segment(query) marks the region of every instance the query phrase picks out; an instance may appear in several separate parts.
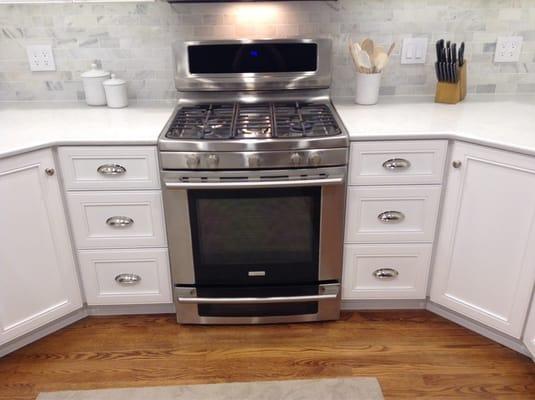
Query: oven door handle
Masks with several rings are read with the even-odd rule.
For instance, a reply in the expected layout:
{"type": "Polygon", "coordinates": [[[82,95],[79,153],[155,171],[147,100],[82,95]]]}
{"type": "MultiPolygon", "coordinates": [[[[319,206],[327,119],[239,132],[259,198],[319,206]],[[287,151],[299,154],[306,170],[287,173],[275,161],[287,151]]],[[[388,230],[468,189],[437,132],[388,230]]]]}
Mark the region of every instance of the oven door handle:
{"type": "Polygon", "coordinates": [[[272,297],[254,297],[232,298],[215,298],[193,297],[178,297],[177,299],[179,303],[194,304],[247,304],[286,303],[295,303],[311,301],[317,301],[335,299],[338,297],[338,293],[333,294],[315,295],[294,296],[272,297]]]}
{"type": "Polygon", "coordinates": [[[165,187],[168,189],[231,189],[254,188],[290,187],[320,186],[335,185],[339,185],[343,184],[345,180],[344,177],[335,177],[331,178],[308,179],[296,180],[281,180],[237,181],[202,182],[165,182],[165,187]]]}

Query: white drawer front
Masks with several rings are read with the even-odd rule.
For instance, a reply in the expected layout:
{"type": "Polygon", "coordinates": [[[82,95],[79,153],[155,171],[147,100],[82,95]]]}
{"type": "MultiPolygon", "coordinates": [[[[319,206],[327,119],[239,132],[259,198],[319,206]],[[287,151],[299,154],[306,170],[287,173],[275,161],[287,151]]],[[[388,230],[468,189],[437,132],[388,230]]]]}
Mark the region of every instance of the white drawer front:
{"type": "Polygon", "coordinates": [[[354,243],[369,242],[381,243],[388,242],[433,242],[440,198],[441,186],[389,186],[387,187],[349,187],[347,208],[345,241],[354,243]]]}
{"type": "Polygon", "coordinates": [[[349,179],[350,185],[379,185],[402,184],[438,184],[442,183],[447,149],[447,141],[434,140],[430,141],[389,141],[355,142],[351,144],[350,155],[350,174],[349,179]]]}
{"type": "Polygon", "coordinates": [[[344,263],[342,299],[425,299],[426,293],[432,248],[431,244],[401,244],[397,245],[345,245],[344,250],[344,263]]]}
{"type": "Polygon", "coordinates": [[[82,279],[88,305],[108,305],[162,303],[172,303],[170,273],[167,249],[130,249],[123,250],[80,251],[79,256],[82,279]]]}
{"type": "Polygon", "coordinates": [[[58,151],[65,186],[67,190],[102,190],[125,189],[160,189],[157,150],[155,146],[139,146],[119,147],[111,146],[87,147],[60,147],[58,151]]]}
{"type": "Polygon", "coordinates": [[[74,236],[78,249],[138,247],[166,247],[166,240],[162,201],[160,191],[144,191],[140,192],[71,192],[67,194],[68,207],[70,212],[74,236]]]}

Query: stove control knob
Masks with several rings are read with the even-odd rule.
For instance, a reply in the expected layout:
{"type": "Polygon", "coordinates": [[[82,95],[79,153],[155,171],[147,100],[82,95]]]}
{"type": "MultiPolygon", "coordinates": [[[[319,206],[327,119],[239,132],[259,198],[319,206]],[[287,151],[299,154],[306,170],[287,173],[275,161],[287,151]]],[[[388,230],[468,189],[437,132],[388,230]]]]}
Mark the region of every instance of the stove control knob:
{"type": "Polygon", "coordinates": [[[199,156],[195,154],[191,154],[186,157],[186,161],[187,167],[193,169],[198,167],[200,163],[200,158],[199,156]]]}
{"type": "Polygon", "coordinates": [[[303,157],[298,153],[293,153],[290,158],[291,165],[294,166],[298,166],[302,163],[303,159],[303,157]]]}
{"type": "Polygon", "coordinates": [[[314,152],[309,155],[308,160],[309,165],[313,166],[317,166],[320,165],[321,161],[322,161],[321,156],[318,152],[314,152]]]}
{"type": "Polygon", "coordinates": [[[247,161],[248,159],[248,166],[251,168],[258,168],[260,165],[260,158],[258,155],[254,154],[249,156],[248,155],[247,161]]]}
{"type": "Polygon", "coordinates": [[[208,167],[214,169],[212,168],[217,168],[217,167],[219,163],[219,158],[217,155],[213,154],[212,154],[208,156],[207,161],[208,167]]]}

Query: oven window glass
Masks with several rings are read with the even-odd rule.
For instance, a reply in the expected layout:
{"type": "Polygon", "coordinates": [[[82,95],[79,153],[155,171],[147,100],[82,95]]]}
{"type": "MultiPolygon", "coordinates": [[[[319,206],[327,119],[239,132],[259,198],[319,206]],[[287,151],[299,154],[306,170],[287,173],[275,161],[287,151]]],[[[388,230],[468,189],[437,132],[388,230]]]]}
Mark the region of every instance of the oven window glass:
{"type": "Polygon", "coordinates": [[[240,190],[202,190],[189,192],[190,212],[196,279],[199,284],[245,283],[255,284],[313,281],[317,280],[318,267],[320,210],[321,188],[299,188],[240,190]]]}

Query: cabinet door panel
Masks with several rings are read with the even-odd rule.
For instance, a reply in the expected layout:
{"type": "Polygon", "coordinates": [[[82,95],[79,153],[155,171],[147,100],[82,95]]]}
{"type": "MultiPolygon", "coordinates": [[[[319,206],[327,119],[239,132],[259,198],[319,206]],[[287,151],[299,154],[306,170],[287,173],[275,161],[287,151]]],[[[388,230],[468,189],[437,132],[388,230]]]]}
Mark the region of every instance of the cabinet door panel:
{"type": "Polygon", "coordinates": [[[349,187],[348,194],[345,241],[352,243],[372,243],[431,242],[434,237],[442,186],[416,185],[414,186],[401,186],[367,187],[359,186],[349,187]],[[391,221],[382,219],[393,213],[400,219],[391,221]]]}
{"type": "Polygon", "coordinates": [[[425,299],[426,295],[432,244],[346,244],[344,248],[344,269],[342,299],[425,299]]]}
{"type": "Polygon", "coordinates": [[[45,174],[45,169],[54,167],[53,157],[49,150],[44,150],[0,161],[0,191],[1,195],[0,220],[0,344],[4,343],[62,316],[81,307],[81,297],[75,270],[74,261],[57,179],[57,175],[49,176],[45,174]]]}
{"type": "Polygon", "coordinates": [[[530,352],[534,361],[535,361],[535,295],[534,293],[530,314],[528,318],[523,338],[526,346],[530,352]]]}
{"type": "Polygon", "coordinates": [[[446,192],[431,295],[432,300],[447,307],[519,339],[525,318],[535,275],[535,185],[535,160],[530,157],[463,143],[455,143],[452,160],[461,161],[461,168],[451,168],[446,192]]]}
{"type": "Polygon", "coordinates": [[[416,141],[387,141],[355,142],[351,143],[350,158],[349,185],[382,185],[415,184],[442,184],[444,165],[447,149],[447,141],[441,140],[418,140],[416,141]],[[393,160],[398,160],[393,164],[388,162],[393,160]]]}

